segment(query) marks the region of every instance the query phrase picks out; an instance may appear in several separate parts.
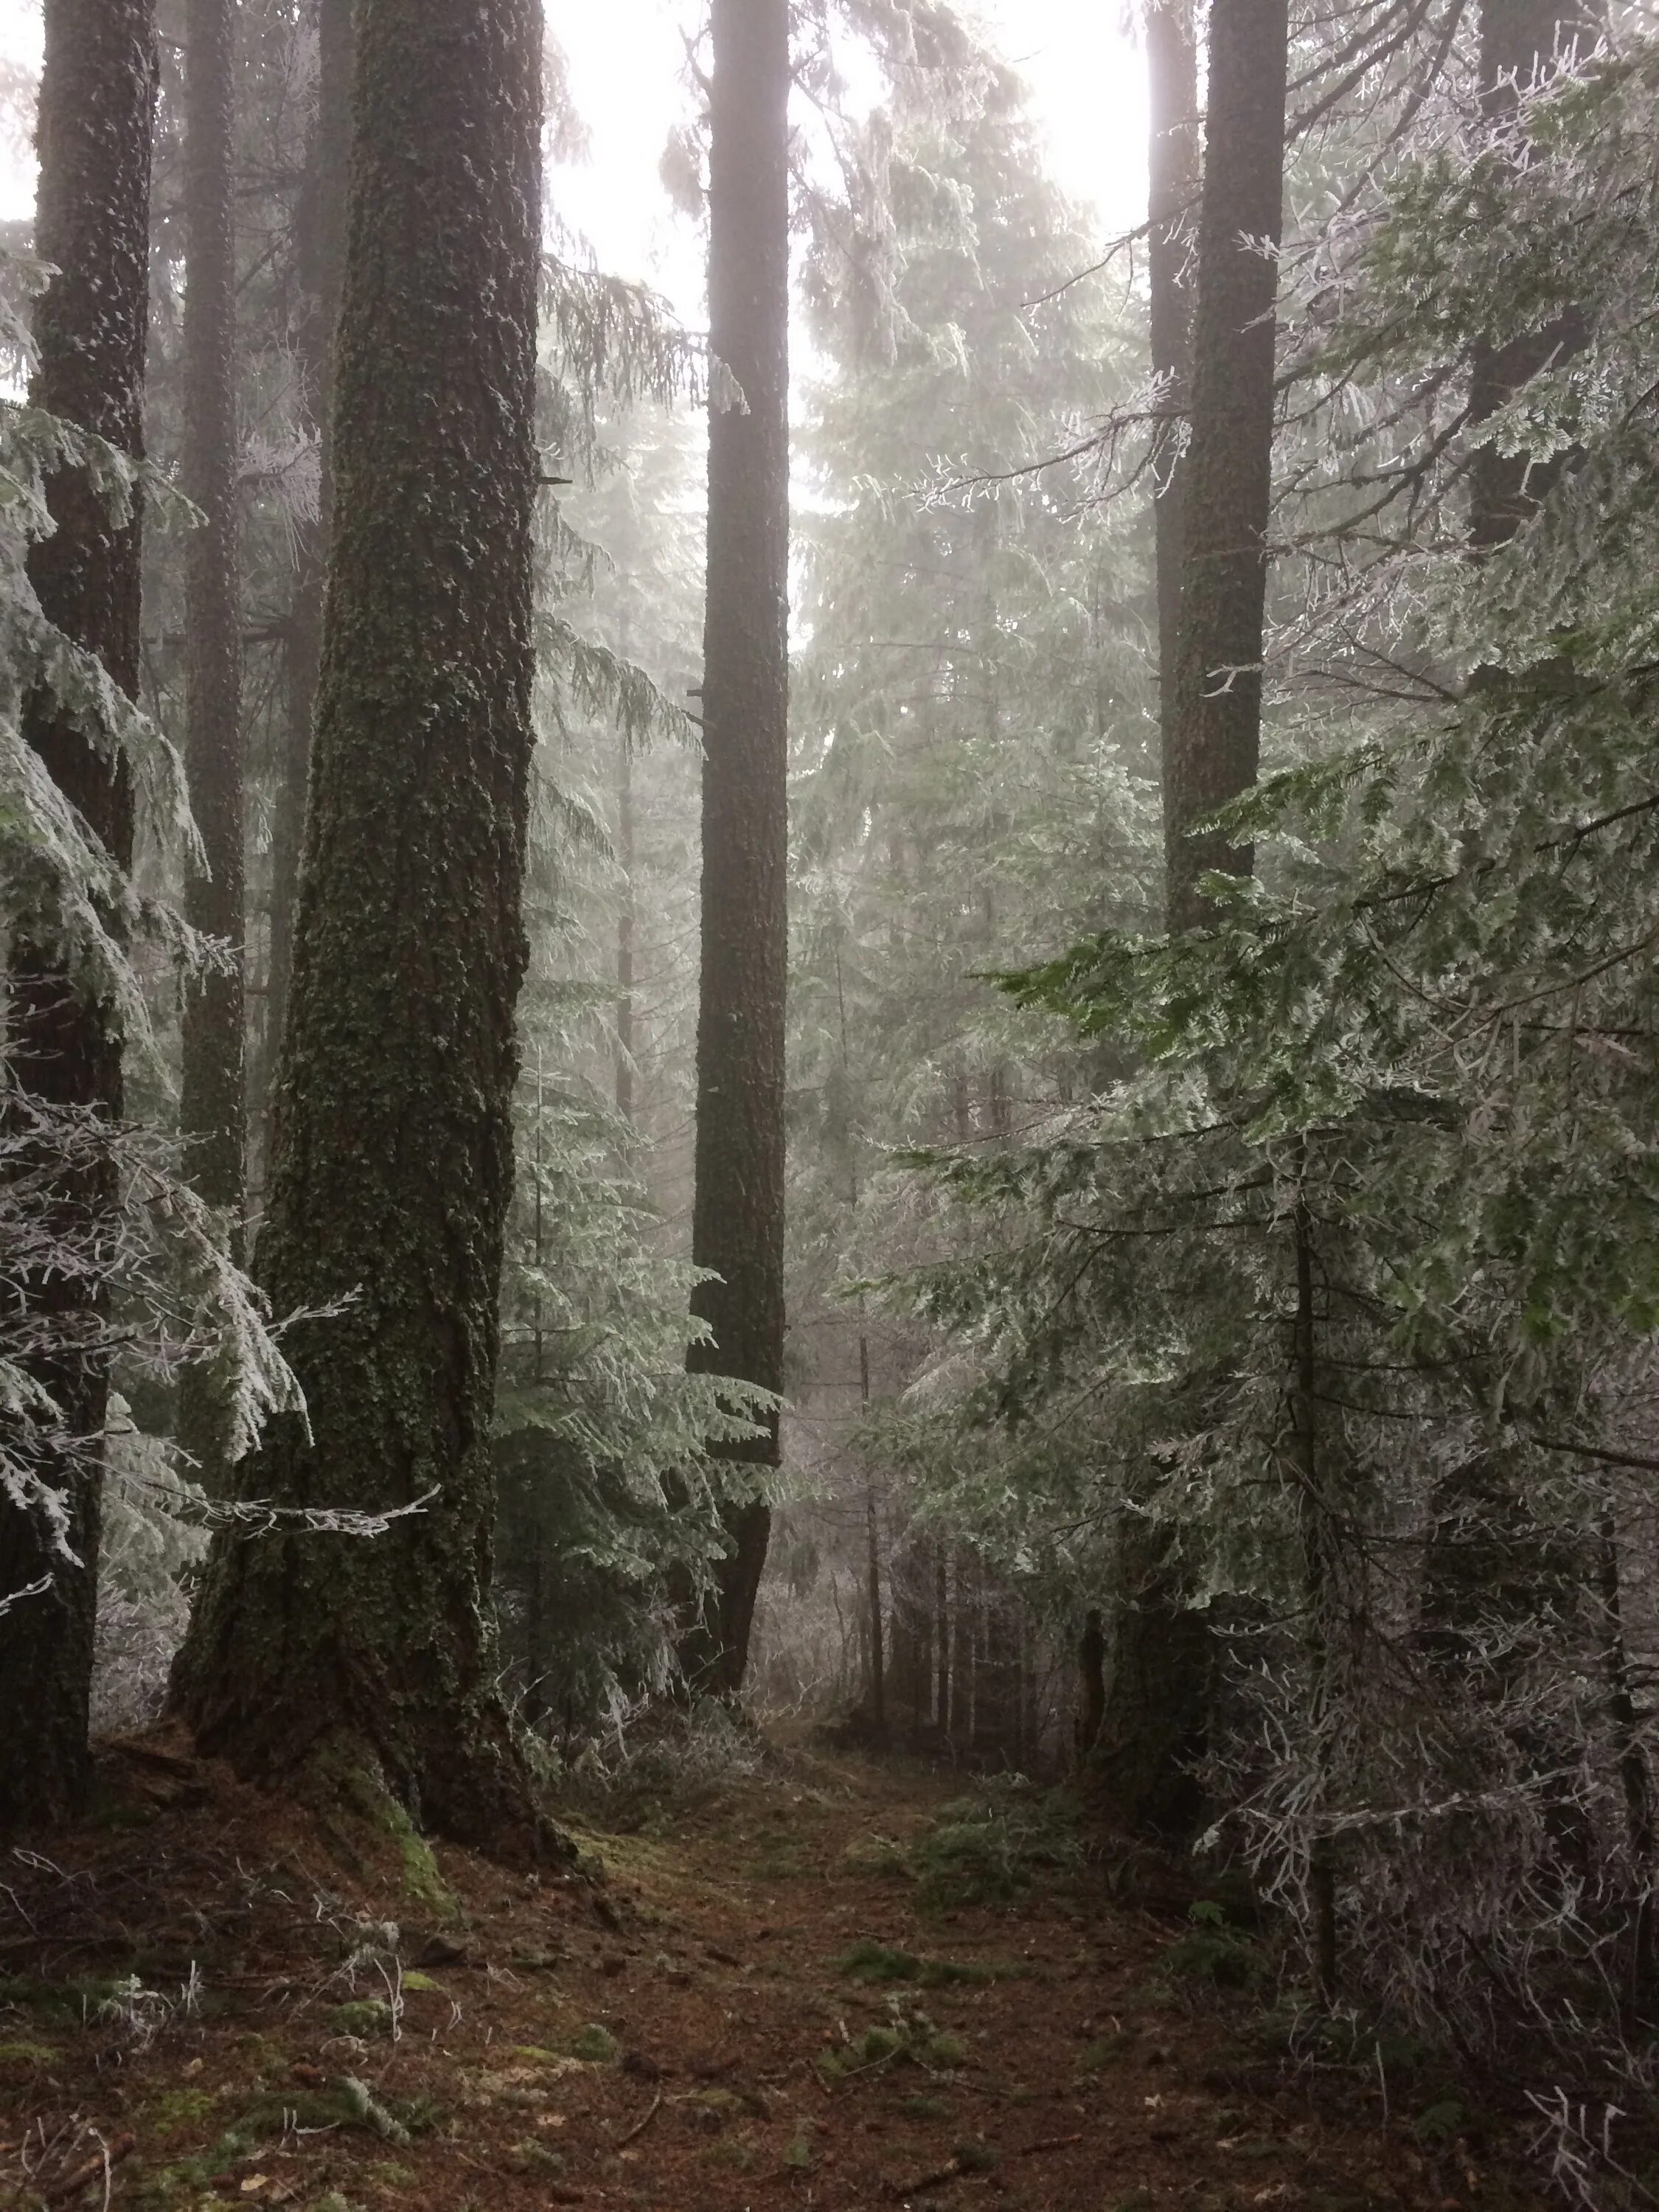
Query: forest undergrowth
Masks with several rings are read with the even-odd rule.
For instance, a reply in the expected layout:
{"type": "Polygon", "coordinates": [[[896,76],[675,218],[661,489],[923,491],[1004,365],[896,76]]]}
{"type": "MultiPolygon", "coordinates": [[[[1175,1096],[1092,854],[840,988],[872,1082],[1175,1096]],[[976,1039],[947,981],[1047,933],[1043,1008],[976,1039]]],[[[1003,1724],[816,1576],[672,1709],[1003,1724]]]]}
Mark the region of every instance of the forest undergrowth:
{"type": "MultiPolygon", "coordinates": [[[[1149,1855],[1107,1849],[1074,1802],[1012,1780],[972,1784],[948,1767],[756,1736],[723,1760],[702,1741],[679,1760],[665,1747],[579,1794],[566,1817],[583,1850],[574,1870],[528,1876],[396,1830],[349,1825],[248,1790],[165,1731],[106,1746],[94,1819],[9,1855],[0,1872],[0,2204],[9,2212],[111,2203],[179,2212],[235,2204],[320,2212],[511,2212],[555,2204],[735,2212],[782,2204],[852,2212],[887,2204],[1034,2212],[1516,2207],[1553,2200],[1547,2167],[1570,2183],[1576,2133],[1604,2119],[1563,2106],[1563,2124],[1407,2038],[1311,2022],[1279,1982],[1273,1942],[1236,1897],[1204,1891],[1149,1855]]],[[[1650,2202],[1641,2182],[1606,2181],[1598,2203],[1650,2202]]],[[[1629,2118],[1613,2122],[1620,2162],[1641,2163],[1629,2118]]]]}

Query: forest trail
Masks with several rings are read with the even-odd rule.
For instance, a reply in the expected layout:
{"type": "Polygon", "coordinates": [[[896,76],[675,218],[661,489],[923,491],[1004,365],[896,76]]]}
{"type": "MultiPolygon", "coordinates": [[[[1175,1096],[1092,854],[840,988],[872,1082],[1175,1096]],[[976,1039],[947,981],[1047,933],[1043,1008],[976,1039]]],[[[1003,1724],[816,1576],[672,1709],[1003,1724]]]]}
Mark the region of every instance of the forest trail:
{"type": "Polygon", "coordinates": [[[1398,2085],[1387,2125],[1375,2073],[1291,2053],[1259,1999],[1216,1984],[1243,1940],[1214,1924],[1115,1902],[1111,1872],[1097,1862],[1046,1868],[1042,1801],[981,1792],[961,1825],[947,1809],[968,1785],[917,1763],[789,1748],[769,1753],[759,1773],[705,1783],[691,1809],[635,1818],[635,1832],[578,1831],[608,1879],[535,1881],[446,1850],[436,1863],[408,1836],[342,1875],[340,1837],[154,1741],[104,1762],[112,1784],[101,1824],[0,1864],[0,2206],[279,2207],[315,2212],[524,2212],[550,2205],[639,2208],[639,2212],[856,2212],[914,2203],[939,2212],[1236,2212],[1518,2206],[1540,2200],[1504,2179],[1457,2105],[1421,2081],[1398,2085]],[[1018,1893],[1000,1903],[948,1900],[1004,1875],[1018,1893]]]}

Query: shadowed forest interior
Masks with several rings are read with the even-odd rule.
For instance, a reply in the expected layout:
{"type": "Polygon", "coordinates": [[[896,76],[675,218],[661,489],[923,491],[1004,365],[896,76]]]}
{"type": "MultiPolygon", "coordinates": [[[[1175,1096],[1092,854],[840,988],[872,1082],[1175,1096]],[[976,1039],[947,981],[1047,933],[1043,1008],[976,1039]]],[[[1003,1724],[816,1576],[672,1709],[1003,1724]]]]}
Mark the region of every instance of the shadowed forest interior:
{"type": "Polygon", "coordinates": [[[1126,221],[1067,192],[1014,1],[638,0],[642,107],[671,118],[655,170],[608,169],[560,0],[14,0],[0,8],[0,171],[35,185],[0,255],[0,2211],[742,2207],[1632,2209],[1659,2199],[1659,15],[1646,0],[1132,0],[1102,45],[1101,168],[1143,179],[1126,221]],[[612,267],[561,201],[572,177],[651,236],[664,288],[612,267]]]}

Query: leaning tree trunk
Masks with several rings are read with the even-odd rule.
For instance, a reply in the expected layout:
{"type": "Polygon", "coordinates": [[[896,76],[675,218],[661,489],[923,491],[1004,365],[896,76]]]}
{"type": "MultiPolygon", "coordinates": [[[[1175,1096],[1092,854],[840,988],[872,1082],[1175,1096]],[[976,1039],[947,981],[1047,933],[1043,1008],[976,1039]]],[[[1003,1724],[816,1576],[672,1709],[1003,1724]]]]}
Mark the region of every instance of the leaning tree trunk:
{"type": "MultiPolygon", "coordinates": [[[[153,0],[46,0],[38,135],[40,166],[34,246],[55,272],[36,309],[30,401],[137,457],[141,453],[148,307],[149,204],[156,82],[153,0]]],[[[67,1493],[68,1536],[79,1564],[72,1571],[51,1559],[37,1520],[0,1497],[0,1600],[52,1571],[52,1589],[0,1614],[0,1826],[61,1818],[83,1803],[89,1778],[87,1727],[96,1609],[101,1452],[108,1379],[106,1356],[75,1346],[101,1330],[99,1297],[85,1279],[58,1273],[28,1287],[60,1327],[64,1355],[40,1377],[54,1394],[78,1450],[43,1469],[67,1493]]],[[[99,658],[122,690],[136,695],[139,671],[140,526],[137,513],[123,524],[80,470],[58,471],[46,487],[57,532],[30,552],[28,574],[47,618],[99,658]]],[[[51,916],[43,915],[40,943],[14,942],[9,971],[10,1042],[20,1080],[52,1105],[122,1115],[121,1042],[111,1007],[65,981],[51,916]]],[[[53,698],[31,702],[25,733],[58,786],[123,868],[131,862],[132,808],[127,776],[94,750],[53,698]]],[[[64,1183],[65,1233],[83,1238],[118,1202],[112,1172],[106,1169],[64,1183]]]]}
{"type": "Polygon", "coordinates": [[[1182,589],[1173,724],[1165,765],[1164,810],[1170,927],[1201,926],[1210,915],[1198,881],[1204,872],[1250,873],[1254,853],[1218,830],[1193,834],[1195,823],[1252,787],[1258,773],[1274,399],[1276,246],[1281,233],[1288,44],[1287,0],[1215,0],[1209,15],[1208,87],[1193,348],[1192,419],[1183,504],[1182,589]]]}
{"type": "MultiPolygon", "coordinates": [[[[187,1171],[200,1196],[221,1216],[232,1254],[240,1259],[245,1198],[244,767],[240,722],[240,628],[235,369],[236,277],[233,219],[234,38],[230,0],[190,0],[185,20],[185,289],[182,335],[185,423],[180,483],[202,515],[187,542],[185,586],[185,757],[193,813],[202,837],[207,871],[192,879],[186,896],[191,923],[230,948],[230,961],[186,981],[182,1013],[180,1120],[187,1171]]],[[[180,1389],[179,1439],[215,1492],[228,1480],[228,1411],[208,1368],[186,1369],[180,1389]]]]}
{"type": "MultiPolygon", "coordinates": [[[[702,816],[702,929],[693,1260],[714,1275],[695,1293],[694,1309],[710,1326],[711,1341],[692,1347],[690,1364],[781,1391],[784,1338],[784,1024],[787,958],[787,791],[788,471],[787,378],[788,285],[787,115],[789,78],[788,0],[713,0],[710,103],[709,296],[711,349],[742,387],[740,406],[716,390],[710,412],[702,816]]],[[[769,1534],[769,1508],[757,1500],[728,1510],[729,1547],[708,1613],[686,1639],[682,1655],[690,1686],[732,1697],[740,1690],[769,1534]]],[[[779,1462],[776,1419],[758,1441],[726,1455],[758,1473],[779,1462]]]]}
{"type": "Polygon", "coordinates": [[[329,417],[331,405],[333,352],[345,250],[345,216],[350,143],[354,0],[313,0],[317,42],[316,101],[295,220],[295,278],[298,298],[292,333],[302,420],[319,442],[319,478],[317,514],[299,525],[285,653],[287,699],[272,806],[269,933],[262,1067],[266,1108],[280,1045],[292,968],[293,938],[311,741],[320,660],[332,477],[329,417]]]}
{"type": "Polygon", "coordinates": [[[539,185],[540,9],[529,0],[358,0],[354,150],[333,424],[336,492],[324,649],[293,981],[278,1080],[262,1276],[278,1312],[351,1302],[292,1331],[289,1349],[308,1398],[310,1433],[287,1419],[247,1465],[246,1492],[284,1508],[418,1509],[368,1543],[289,1527],[217,1540],[175,1679],[176,1701],[209,1749],[252,1778],[375,1771],[428,1826],[476,1844],[517,1850],[541,1837],[520,1740],[502,1704],[488,1608],[495,1498],[491,1438],[503,1225],[513,1170],[514,1015],[526,954],[520,912],[532,743],[531,515],[538,470],[532,434],[539,185]]]}

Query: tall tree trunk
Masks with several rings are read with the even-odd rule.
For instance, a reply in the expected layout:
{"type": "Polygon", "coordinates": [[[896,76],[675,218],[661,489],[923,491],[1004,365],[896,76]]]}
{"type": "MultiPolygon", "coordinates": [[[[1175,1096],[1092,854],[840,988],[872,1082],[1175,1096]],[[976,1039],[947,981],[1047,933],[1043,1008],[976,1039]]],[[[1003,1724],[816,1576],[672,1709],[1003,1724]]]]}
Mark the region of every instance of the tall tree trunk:
{"type": "Polygon", "coordinates": [[[623,1120],[632,1124],[634,1115],[635,1040],[635,974],[636,913],[635,883],[635,842],[631,746],[625,738],[620,748],[617,777],[617,855],[622,880],[617,919],[617,1003],[615,1096],[617,1112],[623,1120]]]}
{"type": "Polygon", "coordinates": [[[346,1311],[295,1328],[289,1352],[308,1396],[311,1435],[287,1419],[248,1464],[247,1492],[284,1507],[422,1508],[369,1543],[290,1528],[216,1541],[174,1684],[204,1748],[228,1756],[243,1775],[274,1779],[347,1761],[380,1775],[427,1825],[464,1841],[516,1851],[541,1838],[521,1747],[500,1696],[489,1601],[495,1486],[491,1440],[503,1223],[512,1180],[515,1002],[526,957],[520,909],[532,745],[531,515],[537,469],[532,425],[538,246],[541,9],[531,0],[359,0],[350,209],[333,414],[337,496],[294,975],[279,1073],[262,1274],[279,1312],[350,1298],[346,1311]]]}
{"type": "MultiPolygon", "coordinates": [[[[1165,666],[1164,821],[1169,928],[1200,927],[1209,916],[1197,879],[1210,870],[1249,873],[1253,854],[1216,831],[1192,836],[1194,823],[1255,783],[1259,752],[1273,412],[1275,259],[1261,246],[1280,237],[1288,50],[1286,0],[1213,0],[1209,16],[1208,87],[1192,343],[1191,434],[1174,518],[1181,539],[1179,617],[1172,684],[1165,666]]],[[[1089,1768],[1115,1818],[1127,1826],[1175,1834],[1191,1827],[1202,1807],[1190,1770],[1204,1745],[1215,1659],[1205,1619],[1186,1606],[1184,1577],[1165,1531],[1131,1502],[1118,1521],[1119,1589],[1107,1633],[1104,1705],[1089,1768]]],[[[1167,57],[1167,97],[1178,106],[1184,65],[1167,57]]],[[[1160,646],[1167,648],[1168,578],[1160,567],[1160,646]]],[[[1179,189],[1165,174],[1154,181],[1158,193],[1179,189]]]]}
{"type": "MultiPolygon", "coordinates": [[[[222,1215],[233,1256],[241,1258],[245,1194],[244,768],[240,719],[240,627],[235,356],[235,264],[233,215],[234,39],[230,0],[189,0],[186,15],[185,128],[185,292],[182,333],[185,427],[180,483],[204,518],[188,537],[185,561],[185,756],[192,810],[202,837],[208,870],[191,881],[186,899],[191,924],[230,947],[231,963],[185,982],[183,1008],[180,1119],[189,1176],[202,1197],[222,1215]]],[[[229,1412],[210,1370],[198,1364],[185,1370],[179,1395],[179,1440],[216,1492],[227,1482],[229,1412]]]]}
{"type": "MultiPolygon", "coordinates": [[[[40,167],[34,246],[55,272],[36,308],[30,401],[137,457],[142,452],[149,265],[149,204],[156,82],[153,0],[46,0],[38,133],[40,167]]],[[[0,1615],[0,1826],[62,1818],[83,1804],[89,1777],[86,1731],[95,1624],[107,1366],[103,1353],[76,1350],[76,1340],[98,1330],[101,1303],[86,1280],[58,1272],[30,1289],[61,1326],[64,1353],[40,1378],[54,1394],[76,1451],[40,1469],[66,1493],[68,1537],[79,1565],[72,1571],[51,1557],[37,1518],[0,1496],[0,1601],[52,1571],[52,1589],[0,1615]]],[[[30,551],[27,572],[46,617],[98,658],[123,691],[136,695],[139,664],[140,521],[120,522],[80,470],[65,468],[46,487],[57,532],[30,551]]],[[[123,1107],[120,1040],[111,1006],[66,982],[49,914],[37,944],[21,937],[9,948],[9,1033],[19,1079],[43,1100],[119,1119],[123,1107]]],[[[128,777],[97,752],[53,698],[39,696],[26,709],[26,735],[56,782],[122,866],[131,864],[133,815],[128,777]]],[[[112,1175],[97,1170],[64,1185],[64,1213],[82,1236],[117,1204],[112,1175]]]]}
{"type": "Polygon", "coordinates": [[[333,354],[345,252],[345,222],[351,133],[354,0],[313,0],[317,40],[316,103],[295,216],[295,252],[298,300],[292,332],[302,421],[319,441],[318,515],[299,526],[286,650],[285,715],[272,812],[268,965],[262,1059],[265,1109],[269,1109],[292,969],[294,927],[311,744],[321,651],[333,475],[331,426],[333,354]]]}
{"type": "MultiPolygon", "coordinates": [[[[787,793],[788,468],[787,380],[788,283],[787,126],[789,61],[787,0],[713,0],[710,101],[709,298],[711,348],[738,380],[744,406],[712,405],[709,423],[708,590],[705,635],[701,964],[693,1261],[715,1276],[697,1289],[693,1307],[711,1325],[712,1342],[692,1347],[690,1364],[781,1391],[784,1338],[784,1024],[787,958],[787,793]]],[[[769,1532],[769,1508],[756,1501],[732,1509],[714,1605],[688,1638],[682,1655],[690,1686],[732,1697],[740,1690],[769,1532]]],[[[762,1469],[779,1463],[776,1421],[757,1444],[731,1449],[728,1457],[762,1469]]]]}
{"type": "Polygon", "coordinates": [[[1172,749],[1181,598],[1182,522],[1186,471],[1179,431],[1190,398],[1192,289],[1185,279],[1194,219],[1199,174],[1196,43],[1188,0],[1167,0],[1149,8],[1145,24],[1150,130],[1149,158],[1150,344],[1152,370],[1164,389],[1164,404],[1172,419],[1160,431],[1156,442],[1155,559],[1161,731],[1165,755],[1172,749]]]}
{"type": "Polygon", "coordinates": [[[1199,927],[1209,917],[1197,880],[1206,872],[1250,873],[1254,854],[1218,830],[1191,835],[1196,822],[1252,787],[1258,773],[1273,439],[1277,258],[1269,250],[1280,239],[1288,51],[1287,0],[1213,0],[1209,19],[1208,88],[1193,345],[1192,426],[1182,507],[1184,536],[1180,638],[1164,800],[1170,929],[1199,927]]]}

